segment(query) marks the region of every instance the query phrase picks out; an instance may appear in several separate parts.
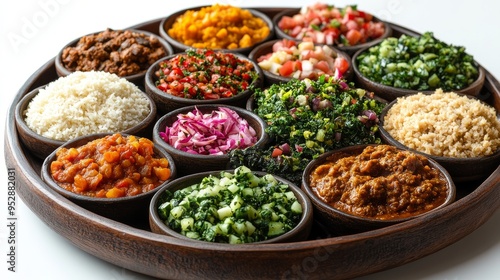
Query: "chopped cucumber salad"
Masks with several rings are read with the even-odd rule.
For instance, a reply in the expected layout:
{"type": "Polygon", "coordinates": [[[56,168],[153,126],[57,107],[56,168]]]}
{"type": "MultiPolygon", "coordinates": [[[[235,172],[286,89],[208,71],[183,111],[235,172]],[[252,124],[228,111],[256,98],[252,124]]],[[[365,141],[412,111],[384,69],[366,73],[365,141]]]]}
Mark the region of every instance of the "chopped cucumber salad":
{"type": "Polygon", "coordinates": [[[168,227],[192,239],[221,243],[228,243],[232,244],[249,243],[267,240],[281,235],[293,229],[299,222],[302,216],[302,207],[295,195],[288,185],[280,182],[270,173],[260,177],[254,174],[247,166],[240,166],[231,173],[223,170],[219,176],[210,175],[203,178],[201,182],[176,191],[172,193],[168,190],[163,194],[158,207],[158,214],[168,227]]]}
{"type": "Polygon", "coordinates": [[[382,84],[398,88],[418,90],[434,90],[440,88],[444,91],[460,90],[467,87],[477,79],[479,72],[474,62],[473,56],[465,53],[465,47],[449,45],[435,38],[432,32],[427,32],[417,37],[403,35],[399,38],[387,38],[379,44],[360,54],[356,60],[360,72],[369,79],[382,84]]]}

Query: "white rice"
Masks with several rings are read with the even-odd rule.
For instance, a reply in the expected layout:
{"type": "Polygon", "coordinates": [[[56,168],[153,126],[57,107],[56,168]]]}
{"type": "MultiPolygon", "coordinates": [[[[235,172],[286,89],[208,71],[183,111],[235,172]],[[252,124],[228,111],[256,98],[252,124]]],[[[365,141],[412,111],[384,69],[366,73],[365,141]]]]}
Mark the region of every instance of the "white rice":
{"type": "Polygon", "coordinates": [[[384,129],[394,138],[409,148],[432,155],[459,158],[466,158],[490,155],[500,149],[500,122],[497,118],[495,109],[476,99],[472,99],[452,92],[444,93],[439,88],[434,94],[426,95],[421,93],[414,95],[398,98],[397,103],[393,105],[384,118],[384,129]]]}
{"type": "Polygon", "coordinates": [[[40,90],[38,94],[32,99],[24,113],[27,126],[40,135],[56,140],[67,141],[77,137],[95,133],[112,133],[124,131],[141,122],[150,112],[149,102],[138,87],[129,81],[114,74],[100,71],[91,71],[89,72],[74,72],[68,76],[59,78],[40,90]]]}

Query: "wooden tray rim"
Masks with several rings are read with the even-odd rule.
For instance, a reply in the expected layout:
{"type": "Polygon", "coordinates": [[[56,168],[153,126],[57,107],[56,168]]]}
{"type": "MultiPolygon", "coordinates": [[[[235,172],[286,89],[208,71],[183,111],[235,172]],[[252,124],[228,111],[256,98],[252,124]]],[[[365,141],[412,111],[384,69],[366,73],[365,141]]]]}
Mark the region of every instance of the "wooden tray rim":
{"type": "MultiPolygon", "coordinates": [[[[397,259],[393,258],[377,260],[366,264],[367,268],[354,271],[340,269],[330,266],[324,266],[331,269],[313,275],[313,277],[352,277],[364,275],[404,264],[433,253],[457,241],[472,232],[485,222],[500,206],[500,192],[498,186],[500,167],[479,186],[467,196],[447,207],[431,215],[381,229],[353,235],[293,243],[277,244],[232,246],[232,245],[197,242],[188,242],[134,228],[97,215],[74,204],[48,188],[42,181],[31,165],[30,161],[22,151],[13,119],[15,105],[37,82],[41,75],[54,67],[54,59],[51,59],[31,76],[21,88],[9,109],[7,117],[5,139],[6,166],[16,166],[19,181],[18,190],[21,197],[32,210],[49,226],[83,250],[106,261],[152,276],[173,278],[198,276],[209,277],[210,273],[190,272],[183,268],[172,264],[172,271],[154,272],[154,266],[137,264],[119,248],[114,253],[122,253],[123,255],[110,260],[107,252],[99,251],[100,247],[83,240],[72,231],[64,230],[61,226],[62,218],[56,216],[69,215],[75,220],[68,225],[76,224],[86,225],[103,234],[120,236],[120,244],[134,248],[143,244],[168,247],[170,251],[174,249],[205,253],[218,252],[246,253],[252,256],[262,255],[272,261],[272,253],[281,253],[298,254],[303,260],[321,248],[331,250],[331,256],[337,256],[335,250],[341,247],[346,247],[338,251],[353,250],[358,246],[366,246],[387,245],[388,240],[399,240],[409,233],[417,234],[422,231],[435,230],[439,224],[448,223],[450,218],[464,216],[481,206],[487,210],[476,218],[476,222],[467,224],[467,229],[455,235],[451,234],[450,238],[429,250],[423,249],[415,253],[415,257],[410,259],[397,259]],[[35,199],[42,201],[53,201],[53,205],[37,205],[35,199]],[[47,208],[58,210],[47,214],[47,208]]],[[[488,71],[485,87],[499,95],[498,82],[488,71]]],[[[136,26],[153,24],[159,20],[152,20],[136,26]]],[[[279,275],[279,272],[268,271],[269,276],[279,275]]],[[[452,225],[458,228],[461,224],[458,219],[452,225]]],[[[252,277],[252,273],[248,272],[241,277],[252,277]]],[[[399,27],[391,23],[395,28],[399,27]]]]}

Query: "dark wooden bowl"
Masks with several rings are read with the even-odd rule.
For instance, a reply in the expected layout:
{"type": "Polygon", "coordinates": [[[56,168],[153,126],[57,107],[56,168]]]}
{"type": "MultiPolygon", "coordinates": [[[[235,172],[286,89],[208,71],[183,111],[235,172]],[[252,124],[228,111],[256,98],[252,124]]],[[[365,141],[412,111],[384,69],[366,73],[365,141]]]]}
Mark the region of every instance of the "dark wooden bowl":
{"type": "MultiPolygon", "coordinates": [[[[392,101],[399,97],[405,96],[410,94],[414,94],[418,92],[425,92],[430,93],[435,91],[422,91],[399,88],[394,87],[381,84],[377,82],[371,80],[366,77],[360,72],[356,61],[358,56],[362,53],[368,50],[368,48],[358,50],[352,57],[352,61],[351,64],[353,68],[354,72],[354,77],[356,82],[360,87],[373,92],[377,95],[389,101],[392,101]]],[[[474,82],[467,87],[463,89],[455,91],[454,92],[466,94],[472,96],[478,96],[484,84],[485,80],[485,69],[476,62],[476,66],[478,67],[479,76],[474,82]]]]}
{"type": "MultiPolygon", "coordinates": [[[[175,54],[159,60],[152,65],[148,70],[145,76],[145,80],[144,84],[146,93],[150,95],[154,101],[160,113],[166,113],[187,106],[211,104],[222,104],[240,107],[244,108],[247,100],[252,93],[253,95],[253,90],[249,89],[227,98],[211,99],[203,99],[205,100],[184,98],[172,95],[161,90],[156,87],[156,83],[159,79],[155,74],[160,68],[160,63],[173,58],[180,54],[175,54]]],[[[264,80],[264,74],[258,65],[253,60],[249,60],[246,56],[234,53],[239,59],[251,61],[258,76],[258,78],[251,84],[256,88],[261,88],[264,80]]]]}
{"type": "MultiPolygon", "coordinates": [[[[153,233],[149,229],[132,226],[97,215],[77,205],[53,190],[41,180],[40,171],[41,163],[22,143],[14,122],[5,122],[5,160],[10,172],[16,172],[16,193],[31,210],[48,226],[78,248],[95,257],[136,272],[163,279],[193,278],[202,279],[217,279],[223,277],[230,279],[283,278],[340,279],[353,278],[404,265],[436,252],[466,237],[490,219],[500,206],[500,166],[495,169],[488,178],[478,182],[469,182],[457,190],[457,200],[450,205],[431,213],[426,217],[420,217],[401,223],[362,233],[343,236],[322,235],[315,223],[308,241],[233,247],[216,244],[196,243],[153,233]]],[[[30,91],[57,78],[52,58],[31,75],[19,90],[7,112],[7,121],[14,118],[16,104],[30,91]]],[[[500,112],[500,83],[488,71],[481,95],[500,112]]],[[[160,19],[138,24],[134,27],[150,31],[158,30],[160,19]]],[[[409,29],[390,23],[393,30],[402,33],[412,33],[409,29]]],[[[275,14],[284,8],[259,8],[267,14],[275,14]]]]}
{"type": "MultiPolygon", "coordinates": [[[[332,46],[346,53],[351,56],[357,51],[364,48],[375,45],[392,34],[392,29],[390,25],[384,21],[381,20],[374,16],[372,21],[381,22],[384,24],[385,30],[384,34],[380,38],[364,43],[352,46],[343,46],[334,45],[332,46]]],[[[276,37],[280,38],[284,38],[297,41],[301,41],[289,35],[279,28],[279,22],[283,16],[292,16],[300,13],[301,8],[288,8],[275,15],[272,19],[276,35],[276,37]]]]}
{"type": "MultiPolygon", "coordinates": [[[[205,241],[196,241],[185,236],[173,230],[163,222],[158,213],[159,200],[160,200],[166,190],[168,190],[172,193],[180,189],[185,188],[194,184],[199,184],[202,179],[210,175],[218,177],[222,170],[213,171],[197,173],[185,176],[172,181],[162,187],[152,198],[149,208],[149,219],[152,232],[166,235],[186,240],[186,242],[207,242],[205,241]]],[[[280,183],[287,184],[291,190],[295,195],[303,210],[302,217],[297,226],[293,229],[280,236],[268,240],[251,243],[253,244],[280,243],[305,241],[309,236],[313,223],[313,209],[309,199],[301,189],[286,179],[273,175],[280,183]]],[[[257,171],[251,171],[260,178],[268,173],[257,171]]],[[[227,172],[234,173],[234,170],[226,170],[227,172]]],[[[232,244],[233,245],[226,244],[230,246],[240,246],[232,244]]]]}
{"type": "Polygon", "coordinates": [[[56,140],[45,137],[38,134],[29,128],[25,121],[25,116],[23,112],[27,109],[29,102],[37,95],[40,88],[43,88],[43,86],[33,90],[24,96],[19,102],[16,107],[15,114],[14,118],[21,142],[30,150],[33,155],[41,159],[44,159],[57,148],[65,143],[65,141],[56,140]]]}
{"type": "MultiPolygon", "coordinates": [[[[165,18],[160,22],[159,28],[159,32],[160,36],[166,40],[173,48],[176,53],[183,52],[192,47],[184,44],[177,40],[171,37],[168,33],[178,17],[182,15],[188,11],[196,11],[209,6],[199,6],[181,10],[172,14],[165,18]]],[[[260,18],[268,25],[270,32],[268,36],[263,40],[257,44],[270,40],[274,37],[274,26],[272,21],[266,14],[254,9],[246,9],[250,11],[253,16],[260,18]]],[[[241,54],[248,55],[254,46],[249,47],[232,49],[222,49],[222,50],[241,54]]]]}
{"type": "Polygon", "coordinates": [[[432,213],[449,205],[455,201],[456,192],[456,188],[452,179],[448,172],[439,164],[435,160],[429,159],[429,165],[433,168],[438,170],[446,181],[448,190],[446,199],[444,203],[429,211],[422,214],[402,218],[386,219],[384,220],[354,215],[335,208],[324,201],[313,191],[310,185],[310,174],[319,166],[328,161],[335,161],[344,157],[359,155],[368,145],[356,145],[327,152],[321,155],[317,158],[313,160],[306,166],[302,180],[302,189],[310,199],[313,205],[315,218],[330,232],[334,235],[341,235],[354,234],[382,228],[392,225],[410,220],[419,217],[424,217],[432,213]]]}
{"type": "MultiPolygon", "coordinates": [[[[76,204],[98,215],[121,222],[125,222],[136,225],[147,224],[148,218],[148,212],[149,204],[154,194],[161,188],[177,177],[177,172],[176,166],[172,157],[163,149],[155,145],[154,152],[157,158],[165,158],[168,160],[171,173],[171,177],[160,185],[151,191],[134,196],[115,198],[101,198],[91,197],[75,193],[67,190],[58,185],[56,181],[52,178],[50,168],[52,162],[57,158],[56,154],[57,150],[52,152],[44,161],[41,168],[41,178],[49,188],[76,204]]],[[[61,146],[63,148],[76,148],[86,144],[91,141],[97,139],[110,135],[109,133],[99,133],[77,138],[68,142],[61,146]]],[[[128,134],[122,134],[124,137],[128,134]]]]}
{"type": "MultiPolygon", "coordinates": [[[[17,104],[14,117],[16,126],[19,133],[21,142],[25,145],[32,154],[41,159],[44,159],[57,148],[65,143],[66,141],[50,139],[35,132],[26,124],[24,111],[27,109],[29,104],[34,97],[38,94],[39,90],[44,88],[46,86],[41,86],[34,89],[23,97],[17,104]]],[[[128,129],[123,131],[123,133],[143,136],[144,135],[149,135],[151,131],[155,121],[157,113],[156,106],[152,98],[143,92],[143,95],[148,101],[151,110],[147,117],[136,125],[128,129]]]]}
{"type": "MultiPolygon", "coordinates": [[[[57,74],[62,77],[66,76],[73,72],[67,68],[64,64],[62,60],[62,56],[63,50],[67,48],[76,46],[80,38],[77,38],[70,42],[62,48],[55,58],[55,66],[57,74]]],[[[163,47],[165,52],[165,56],[171,55],[174,53],[173,49],[168,42],[160,36],[151,32],[135,29],[126,29],[131,31],[141,33],[150,36],[154,37],[159,40],[160,43],[163,47]]],[[[138,73],[131,75],[122,77],[138,85],[142,85],[147,69],[145,69],[138,73]]],[[[94,33],[85,35],[85,36],[94,35],[102,32],[96,32],[94,33]]],[[[100,69],[95,69],[93,70],[97,71],[100,69]]]]}
{"type": "MultiPolygon", "coordinates": [[[[282,41],[282,39],[276,39],[274,40],[268,41],[261,44],[256,47],[250,52],[249,57],[252,60],[258,63],[257,59],[262,56],[273,52],[273,45],[277,42],[282,41]]],[[[263,73],[264,73],[265,79],[266,84],[281,83],[285,83],[292,79],[289,77],[284,77],[266,70],[262,69],[263,73]]],[[[351,63],[351,57],[346,53],[334,47],[328,46],[336,53],[336,57],[341,57],[347,60],[349,64],[349,68],[344,74],[342,78],[348,80],[349,80],[353,74],[351,63]]]]}
{"type": "MultiPolygon", "coordinates": [[[[382,111],[379,118],[379,129],[381,138],[383,142],[393,145],[399,148],[409,150],[413,152],[421,154],[436,161],[441,165],[449,172],[455,183],[459,183],[472,181],[483,180],[499,167],[500,163],[500,150],[498,150],[494,153],[492,155],[480,157],[459,158],[431,155],[406,146],[391,136],[391,135],[388,131],[384,129],[384,119],[390,109],[398,102],[397,98],[387,105],[382,111]]],[[[470,98],[475,98],[470,96],[464,95],[470,98]]]]}
{"type": "Polygon", "coordinates": [[[256,132],[257,141],[254,146],[260,147],[264,147],[268,141],[268,137],[265,131],[266,124],[260,117],[253,113],[244,109],[238,107],[220,104],[207,104],[203,105],[195,105],[183,107],[170,112],[161,117],[156,123],[153,129],[153,133],[152,138],[155,145],[163,148],[173,157],[177,167],[179,176],[186,175],[205,171],[222,170],[227,168],[229,163],[229,155],[202,155],[192,154],[177,149],[167,143],[160,137],[159,132],[165,131],[165,128],[172,125],[177,119],[177,114],[184,114],[193,111],[196,107],[202,114],[210,113],[216,110],[220,107],[228,108],[236,112],[241,118],[245,119],[256,132]]]}

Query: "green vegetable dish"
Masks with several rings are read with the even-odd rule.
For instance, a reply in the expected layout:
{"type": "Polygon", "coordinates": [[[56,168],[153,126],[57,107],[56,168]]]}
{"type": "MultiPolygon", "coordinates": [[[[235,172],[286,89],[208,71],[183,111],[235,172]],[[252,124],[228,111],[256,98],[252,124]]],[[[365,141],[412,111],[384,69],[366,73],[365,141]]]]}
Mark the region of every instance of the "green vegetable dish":
{"type": "Polygon", "coordinates": [[[479,72],[472,56],[466,53],[464,47],[449,45],[435,38],[431,32],[427,32],[418,37],[403,35],[399,38],[387,38],[380,43],[359,54],[356,60],[357,66],[361,74],[372,81],[397,88],[419,90],[427,90],[431,91],[440,88],[444,91],[460,90],[466,88],[478,78],[479,72]]]}
{"type": "Polygon", "coordinates": [[[267,124],[266,130],[271,141],[271,146],[266,150],[260,150],[252,148],[230,152],[230,164],[233,168],[240,165],[245,165],[254,170],[260,170],[281,176],[299,185],[301,184],[302,172],[309,161],[327,151],[352,145],[361,144],[382,143],[377,134],[378,128],[378,117],[385,104],[373,98],[373,94],[362,89],[357,89],[346,81],[322,77],[315,81],[293,79],[286,83],[276,84],[265,90],[256,90],[254,94],[255,100],[255,111],[267,124]]]}
{"type": "Polygon", "coordinates": [[[249,243],[267,240],[281,235],[293,229],[299,222],[302,216],[302,206],[287,184],[282,183],[269,173],[260,177],[252,172],[248,167],[240,166],[232,173],[222,170],[219,177],[211,175],[203,178],[200,183],[178,190],[173,193],[166,191],[159,202],[158,213],[161,219],[173,230],[193,239],[212,242],[236,244],[241,243],[249,243]]]}

